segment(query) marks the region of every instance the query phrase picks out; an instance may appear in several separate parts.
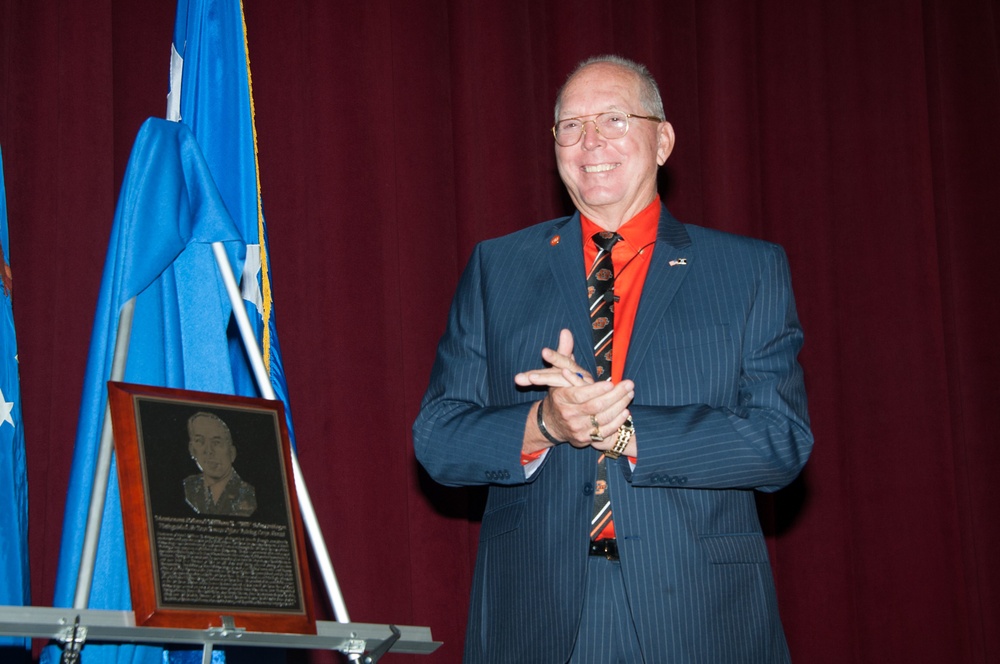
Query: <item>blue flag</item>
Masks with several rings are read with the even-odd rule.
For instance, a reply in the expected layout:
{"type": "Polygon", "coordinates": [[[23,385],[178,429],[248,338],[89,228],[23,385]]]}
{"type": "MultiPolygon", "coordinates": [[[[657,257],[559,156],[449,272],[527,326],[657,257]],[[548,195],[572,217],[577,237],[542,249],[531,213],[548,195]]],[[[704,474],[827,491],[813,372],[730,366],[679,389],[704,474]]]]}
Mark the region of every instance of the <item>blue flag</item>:
{"type": "MultiPolygon", "coordinates": [[[[3,283],[0,298],[0,605],[30,605],[30,595],[28,547],[28,493],[25,458],[24,435],[22,426],[16,340],[11,299],[11,276],[9,257],[7,215],[2,159],[0,151],[0,241],[2,248],[0,259],[0,279],[3,283]]],[[[28,639],[0,637],[0,656],[9,648],[20,649],[28,647],[28,639]]]]}
{"type": "MultiPolygon", "coordinates": [[[[74,598],[107,397],[106,383],[110,375],[120,309],[131,297],[137,297],[125,375],[126,382],[232,394],[234,390],[227,335],[232,310],[210,246],[213,241],[224,241],[234,270],[242,269],[245,244],[220,195],[195,138],[185,125],[151,118],[139,130],[125,174],[110,239],[90,347],[65,515],[54,606],[72,606],[74,598]]],[[[131,606],[116,468],[112,467],[88,608],[128,610],[131,606]]],[[[147,646],[86,644],[82,652],[83,663],[152,664],[162,662],[163,650],[147,646]]],[[[50,646],[43,654],[42,662],[58,662],[59,650],[50,646]]]]}
{"type": "MultiPolygon", "coordinates": [[[[242,273],[242,293],[275,393],[284,403],[291,435],[290,413],[273,316],[266,237],[258,180],[250,76],[240,0],[179,0],[171,59],[167,118],[178,122],[147,121],[136,140],[120,199],[108,257],[91,348],[66,513],[55,605],[72,604],[103,414],[118,312],[128,298],[139,293],[125,381],[251,396],[260,395],[211,254],[210,241],[224,239],[235,270],[242,273]],[[184,209],[177,200],[191,196],[191,209],[184,209]]],[[[115,469],[111,471],[90,608],[131,608],[115,469]]],[[[145,646],[90,646],[83,649],[83,664],[200,661],[200,652],[171,651],[145,646]]],[[[53,663],[58,652],[49,647],[45,653],[53,663]]],[[[225,656],[216,650],[212,660],[221,661],[225,656]]]]}
{"type": "MultiPolygon", "coordinates": [[[[167,118],[188,124],[197,139],[224,201],[247,246],[241,288],[248,314],[276,395],[284,404],[290,436],[294,440],[285,379],[281,361],[271,293],[269,256],[259,181],[250,69],[241,0],[178,0],[171,60],[167,118]]],[[[233,358],[234,379],[239,395],[259,396],[242,343],[232,328],[230,345],[233,358]]]]}

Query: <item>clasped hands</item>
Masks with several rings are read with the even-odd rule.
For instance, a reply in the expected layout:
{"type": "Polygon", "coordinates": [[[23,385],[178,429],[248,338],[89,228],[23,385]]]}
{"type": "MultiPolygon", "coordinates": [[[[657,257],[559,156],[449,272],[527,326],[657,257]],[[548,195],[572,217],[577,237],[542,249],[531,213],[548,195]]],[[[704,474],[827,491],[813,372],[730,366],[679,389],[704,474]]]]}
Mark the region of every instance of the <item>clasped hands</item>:
{"type": "MultiPolygon", "coordinates": [[[[520,386],[548,386],[548,394],[539,407],[543,409],[545,427],[553,437],[567,442],[577,448],[592,447],[602,452],[610,449],[616,441],[618,429],[630,414],[628,407],[634,397],[634,383],[630,380],[623,380],[617,384],[607,381],[595,381],[591,375],[576,363],[573,355],[574,339],[568,328],[561,330],[557,349],[543,348],[541,354],[548,367],[516,374],[513,381],[520,386]]],[[[530,453],[553,446],[539,433],[525,436],[523,452],[530,453]]],[[[623,452],[629,456],[636,457],[636,443],[634,435],[623,452]]],[[[528,421],[526,432],[537,430],[533,411],[528,421]]]]}

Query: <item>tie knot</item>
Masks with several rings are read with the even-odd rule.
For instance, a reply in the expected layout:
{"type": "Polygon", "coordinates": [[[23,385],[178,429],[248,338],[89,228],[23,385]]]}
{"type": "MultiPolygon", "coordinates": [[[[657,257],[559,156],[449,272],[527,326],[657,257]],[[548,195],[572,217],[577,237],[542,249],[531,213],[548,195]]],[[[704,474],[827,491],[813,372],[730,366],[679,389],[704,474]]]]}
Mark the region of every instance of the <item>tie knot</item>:
{"type": "Polygon", "coordinates": [[[602,231],[593,235],[592,239],[598,248],[609,253],[615,244],[623,238],[619,234],[608,231],[602,231]]]}

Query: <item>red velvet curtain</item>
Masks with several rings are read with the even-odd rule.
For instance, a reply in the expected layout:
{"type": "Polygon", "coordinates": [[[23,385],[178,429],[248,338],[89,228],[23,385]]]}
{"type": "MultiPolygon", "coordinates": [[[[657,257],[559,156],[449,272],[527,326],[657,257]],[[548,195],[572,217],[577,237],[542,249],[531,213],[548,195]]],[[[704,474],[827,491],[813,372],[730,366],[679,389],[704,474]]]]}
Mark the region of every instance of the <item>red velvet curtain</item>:
{"type": "MultiPolygon", "coordinates": [[[[393,661],[459,661],[483,493],[435,486],[412,460],[410,433],[455,283],[474,243],[569,211],[554,166],[549,129],[555,92],[572,65],[589,54],[614,52],[646,62],[661,84],[678,143],[661,179],[665,201],[679,219],[780,242],[788,251],[807,343],[803,353],[817,447],[804,475],[788,489],[760,501],[792,656],[799,662],[1000,662],[1000,488],[1000,402],[996,250],[1000,243],[1000,3],[994,0],[701,1],[608,1],[303,0],[246,3],[265,209],[269,226],[276,310],[302,464],[353,621],[429,625],[444,647],[428,658],[392,657],[393,661]]],[[[157,0],[97,0],[89,3],[0,1],[0,138],[4,155],[30,487],[33,603],[50,603],[82,380],[98,286],[118,188],[135,133],[144,117],[164,115],[174,3],[157,0]]],[[[296,661],[332,662],[331,654],[295,655],[296,661]]]]}

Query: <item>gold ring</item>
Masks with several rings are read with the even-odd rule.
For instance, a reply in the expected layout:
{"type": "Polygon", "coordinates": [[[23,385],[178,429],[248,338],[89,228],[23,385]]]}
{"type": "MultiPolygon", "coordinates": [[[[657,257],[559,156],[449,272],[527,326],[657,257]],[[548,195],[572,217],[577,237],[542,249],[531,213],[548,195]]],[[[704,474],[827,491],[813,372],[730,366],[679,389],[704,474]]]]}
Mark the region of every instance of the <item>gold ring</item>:
{"type": "Polygon", "coordinates": [[[590,422],[594,428],[590,435],[591,441],[595,443],[604,441],[604,437],[600,433],[600,426],[596,419],[596,415],[590,415],[590,422]]]}

